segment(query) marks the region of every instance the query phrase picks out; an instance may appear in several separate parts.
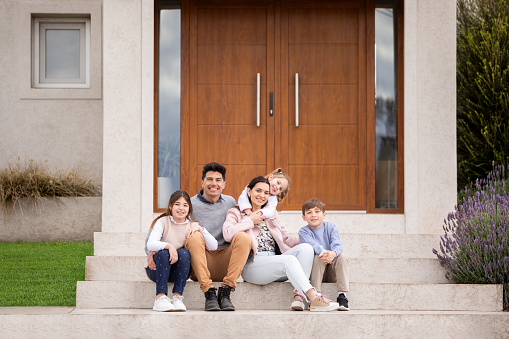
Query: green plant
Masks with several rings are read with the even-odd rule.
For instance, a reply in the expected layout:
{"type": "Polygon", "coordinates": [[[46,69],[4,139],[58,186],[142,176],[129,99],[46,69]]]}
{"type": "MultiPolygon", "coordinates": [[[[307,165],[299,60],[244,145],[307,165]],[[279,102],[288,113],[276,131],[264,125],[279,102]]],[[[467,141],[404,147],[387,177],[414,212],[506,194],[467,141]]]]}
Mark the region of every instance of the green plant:
{"type": "Polygon", "coordinates": [[[433,249],[433,253],[437,255],[440,263],[446,270],[446,277],[457,283],[486,284],[502,284],[504,290],[503,297],[504,309],[509,309],[509,192],[506,188],[508,179],[504,165],[495,166],[485,179],[479,179],[465,189],[463,200],[447,218],[444,222],[444,234],[441,238],[439,250],[433,249]]]}
{"type": "Polygon", "coordinates": [[[86,256],[93,256],[93,242],[63,241],[59,242],[18,242],[14,243],[0,242],[0,307],[15,306],[76,306],[76,282],[85,280],[85,268],[86,256]]]}
{"type": "Polygon", "coordinates": [[[490,170],[492,160],[499,164],[508,165],[509,161],[509,6],[509,0],[458,0],[457,5],[457,139],[458,165],[458,189],[462,188],[473,179],[485,177],[490,170]]]}
{"type": "Polygon", "coordinates": [[[178,173],[180,169],[180,140],[175,137],[167,137],[163,142],[159,142],[158,149],[158,177],[175,177],[178,173]]]}
{"type": "Polygon", "coordinates": [[[49,198],[64,197],[100,196],[100,189],[89,180],[80,175],[73,169],[56,171],[52,174],[45,165],[31,160],[21,164],[18,158],[18,162],[14,164],[10,164],[5,168],[0,170],[0,208],[5,208],[20,203],[27,198],[34,198],[38,201],[45,200],[49,198]]]}

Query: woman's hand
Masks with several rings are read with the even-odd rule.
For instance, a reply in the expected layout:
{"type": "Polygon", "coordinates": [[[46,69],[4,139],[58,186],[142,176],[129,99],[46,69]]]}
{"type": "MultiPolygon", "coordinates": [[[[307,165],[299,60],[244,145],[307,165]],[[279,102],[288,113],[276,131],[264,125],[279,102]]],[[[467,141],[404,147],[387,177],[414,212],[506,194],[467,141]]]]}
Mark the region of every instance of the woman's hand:
{"type": "Polygon", "coordinates": [[[255,212],[252,212],[249,216],[255,225],[260,224],[264,219],[263,214],[261,210],[259,210],[255,212]]]}
{"type": "Polygon", "coordinates": [[[186,234],[185,238],[187,239],[191,237],[195,232],[201,232],[205,229],[204,228],[198,225],[195,225],[186,232],[186,234]]]}
{"type": "Polygon", "coordinates": [[[177,262],[178,260],[178,254],[176,249],[174,245],[169,243],[165,248],[168,249],[170,256],[169,260],[170,264],[173,264],[177,262]]]}

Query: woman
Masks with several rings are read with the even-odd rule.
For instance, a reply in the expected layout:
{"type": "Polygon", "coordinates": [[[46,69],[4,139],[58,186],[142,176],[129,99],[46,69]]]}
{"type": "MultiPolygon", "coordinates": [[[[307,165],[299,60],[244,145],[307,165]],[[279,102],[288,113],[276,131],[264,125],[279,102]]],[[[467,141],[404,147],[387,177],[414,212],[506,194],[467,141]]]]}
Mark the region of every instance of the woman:
{"type": "Polygon", "coordinates": [[[260,211],[268,201],[270,188],[269,180],[260,176],[255,178],[248,184],[247,193],[252,206],[252,213],[248,216],[236,207],[230,209],[227,214],[226,220],[223,226],[223,235],[226,241],[231,241],[238,232],[246,232],[252,238],[252,248],[250,256],[243,270],[242,275],[244,281],[255,284],[262,285],[277,281],[284,281],[289,279],[295,290],[291,302],[291,310],[304,310],[304,298],[301,293],[305,294],[310,303],[310,311],[331,311],[339,309],[339,305],[316,292],[309,282],[309,278],[314,256],[313,248],[308,244],[300,244],[298,236],[289,236],[284,228],[278,220],[277,211],[271,218],[264,218],[260,211]],[[275,255],[278,249],[283,255],[275,255]]]}

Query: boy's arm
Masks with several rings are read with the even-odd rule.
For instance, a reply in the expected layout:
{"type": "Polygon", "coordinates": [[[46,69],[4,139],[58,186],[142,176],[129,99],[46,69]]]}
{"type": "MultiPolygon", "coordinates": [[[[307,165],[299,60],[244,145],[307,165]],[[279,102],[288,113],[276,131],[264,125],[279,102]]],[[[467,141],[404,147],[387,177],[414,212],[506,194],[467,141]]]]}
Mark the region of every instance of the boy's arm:
{"type": "Polygon", "coordinates": [[[251,209],[252,207],[250,203],[249,198],[247,194],[247,185],[242,192],[238,199],[238,205],[240,210],[243,211],[246,209],[251,209]]]}
{"type": "MultiPolygon", "coordinates": [[[[263,209],[262,207],[262,212],[264,217],[269,218],[273,216],[275,212],[278,202],[277,198],[278,197],[270,195],[272,196],[269,196],[267,204],[263,209]]],[[[240,202],[239,205],[240,207],[240,202]]]]}
{"type": "Polygon", "coordinates": [[[329,236],[330,246],[331,250],[336,252],[336,256],[339,256],[343,251],[342,243],[339,237],[339,232],[335,224],[331,223],[330,222],[329,236]]]}
{"type": "Polygon", "coordinates": [[[306,243],[310,244],[313,248],[314,252],[318,255],[324,251],[325,250],[321,244],[317,241],[315,239],[312,234],[310,230],[306,229],[306,227],[302,227],[299,231],[299,238],[301,243],[306,243]]]}

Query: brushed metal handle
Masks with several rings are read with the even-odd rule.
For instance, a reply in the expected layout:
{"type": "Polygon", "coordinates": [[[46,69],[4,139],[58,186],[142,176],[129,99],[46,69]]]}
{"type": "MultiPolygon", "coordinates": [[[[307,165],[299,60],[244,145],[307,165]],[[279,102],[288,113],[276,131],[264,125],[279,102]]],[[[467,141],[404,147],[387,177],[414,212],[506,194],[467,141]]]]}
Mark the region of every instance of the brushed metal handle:
{"type": "Polygon", "coordinates": [[[299,125],[299,78],[298,73],[295,73],[295,126],[298,127],[299,125]]]}
{"type": "Polygon", "coordinates": [[[261,126],[260,125],[260,101],[261,103],[260,94],[260,73],[257,73],[257,113],[256,111],[257,127],[261,126]]]}

